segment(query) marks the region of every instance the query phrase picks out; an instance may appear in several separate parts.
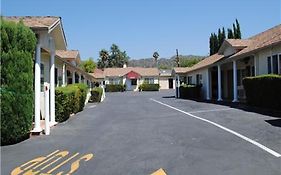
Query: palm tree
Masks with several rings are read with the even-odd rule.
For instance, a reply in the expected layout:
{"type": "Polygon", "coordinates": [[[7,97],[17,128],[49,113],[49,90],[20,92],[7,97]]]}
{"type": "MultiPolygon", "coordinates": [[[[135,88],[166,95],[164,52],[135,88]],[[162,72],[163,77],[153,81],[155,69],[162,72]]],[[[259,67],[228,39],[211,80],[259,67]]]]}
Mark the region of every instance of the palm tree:
{"type": "Polygon", "coordinates": [[[158,68],[158,61],[157,63],[159,56],[158,52],[154,52],[153,55],[153,57],[158,68]]]}

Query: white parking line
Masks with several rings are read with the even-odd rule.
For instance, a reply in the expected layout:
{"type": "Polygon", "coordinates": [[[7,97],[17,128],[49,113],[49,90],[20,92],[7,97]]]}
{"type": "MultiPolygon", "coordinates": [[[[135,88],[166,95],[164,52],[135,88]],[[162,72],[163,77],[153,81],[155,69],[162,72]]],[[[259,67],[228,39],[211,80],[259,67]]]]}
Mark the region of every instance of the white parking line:
{"type": "Polygon", "coordinates": [[[200,120],[206,122],[224,130],[246,141],[262,149],[267,152],[276,157],[281,157],[281,154],[259,143],[243,135],[236,132],[221,125],[206,119],[196,116],[192,114],[176,108],[167,104],[161,102],[151,98],[150,100],[154,101],[155,102],[170,108],[185,114],[189,116],[200,120]]]}
{"type": "Polygon", "coordinates": [[[192,114],[197,113],[211,112],[222,111],[233,110],[230,108],[222,108],[220,109],[206,110],[195,111],[191,111],[188,113],[194,113],[192,114]]]}

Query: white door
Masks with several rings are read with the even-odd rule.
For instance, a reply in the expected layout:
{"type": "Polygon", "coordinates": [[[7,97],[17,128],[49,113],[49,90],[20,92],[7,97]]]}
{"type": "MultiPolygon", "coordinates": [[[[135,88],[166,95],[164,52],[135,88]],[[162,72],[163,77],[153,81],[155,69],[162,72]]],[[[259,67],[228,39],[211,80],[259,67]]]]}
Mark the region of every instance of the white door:
{"type": "Polygon", "coordinates": [[[132,89],[131,84],[131,80],[130,79],[126,79],[126,89],[127,91],[131,91],[132,89]]]}

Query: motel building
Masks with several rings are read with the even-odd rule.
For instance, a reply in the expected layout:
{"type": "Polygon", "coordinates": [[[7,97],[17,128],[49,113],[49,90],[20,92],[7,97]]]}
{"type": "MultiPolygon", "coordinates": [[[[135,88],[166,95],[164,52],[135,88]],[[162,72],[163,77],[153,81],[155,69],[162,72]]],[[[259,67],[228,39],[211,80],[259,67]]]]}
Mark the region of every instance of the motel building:
{"type": "MultiPolygon", "coordinates": [[[[204,59],[192,67],[182,68],[175,68],[173,71],[173,75],[176,80],[176,86],[179,87],[181,83],[202,85],[201,92],[201,97],[207,100],[214,99],[220,101],[225,100],[235,102],[244,101],[246,97],[242,82],[243,78],[251,76],[255,76],[267,74],[281,74],[281,24],[274,27],[247,39],[226,39],[223,43],[217,54],[215,54],[204,59]]],[[[176,94],[179,93],[178,89],[176,94]]]]}
{"type": "Polygon", "coordinates": [[[145,83],[154,84],[159,84],[160,86],[160,90],[167,89],[175,89],[175,80],[173,75],[172,77],[172,70],[159,70],[156,68],[152,68],[132,67],[128,67],[124,64],[123,68],[105,68],[104,70],[98,69],[96,69],[92,75],[94,78],[97,84],[103,84],[101,85],[112,84],[121,84],[126,85],[126,91],[138,91],[138,87],[145,82],[145,83]]]}
{"type": "Polygon", "coordinates": [[[34,116],[34,127],[32,132],[37,133],[42,132],[41,124],[41,120],[45,119],[45,99],[44,90],[46,90],[44,84],[49,86],[48,90],[49,92],[49,110],[50,124],[51,126],[56,124],[55,111],[55,87],[64,86],[68,84],[81,83],[89,84],[89,88],[95,80],[93,76],[85,72],[77,66],[80,62],[80,55],[78,50],[67,50],[67,43],[62,24],[62,20],[60,17],[46,16],[12,16],[10,17],[4,17],[5,20],[10,21],[17,22],[21,21],[35,33],[37,40],[34,62],[34,90],[35,94],[34,99],[35,99],[34,116]]]}
{"type": "Polygon", "coordinates": [[[91,75],[100,83],[104,84],[105,86],[108,84],[119,84],[126,85],[126,91],[138,91],[138,87],[145,82],[151,84],[158,84],[159,82],[159,70],[156,68],[152,68],[132,67],[128,67],[124,64],[123,68],[106,68],[103,70],[98,69],[94,71],[95,72],[91,75]]]}

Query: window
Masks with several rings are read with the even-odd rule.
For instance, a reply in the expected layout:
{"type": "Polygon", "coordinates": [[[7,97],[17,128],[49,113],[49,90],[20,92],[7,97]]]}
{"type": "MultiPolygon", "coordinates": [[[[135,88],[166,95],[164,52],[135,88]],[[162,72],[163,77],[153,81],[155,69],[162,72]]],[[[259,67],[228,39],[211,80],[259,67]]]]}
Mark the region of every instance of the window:
{"type": "Polygon", "coordinates": [[[42,62],[40,65],[40,70],[41,68],[40,73],[40,77],[41,87],[41,91],[44,91],[44,65],[42,62]]]}
{"type": "Polygon", "coordinates": [[[197,74],[196,77],[196,83],[197,85],[201,85],[202,83],[202,74],[197,74]]]}
{"type": "Polygon", "coordinates": [[[187,79],[187,84],[192,84],[192,76],[188,76],[187,79]]]}
{"type": "Polygon", "coordinates": [[[280,69],[280,66],[278,64],[278,60],[280,65],[280,54],[279,57],[279,61],[278,59],[278,55],[276,55],[278,54],[267,57],[268,69],[268,74],[278,74],[278,69],[280,69]]]}
{"type": "Polygon", "coordinates": [[[109,80],[109,84],[111,84],[115,85],[120,84],[120,78],[112,78],[110,79],[109,80]]]}
{"type": "Polygon", "coordinates": [[[268,69],[268,74],[271,74],[271,57],[269,57],[271,56],[267,57],[267,61],[268,69]]]}
{"type": "Polygon", "coordinates": [[[144,81],[145,83],[150,84],[154,84],[154,78],[145,78],[144,81]]]}
{"type": "Polygon", "coordinates": [[[132,79],[131,82],[132,87],[133,86],[137,85],[137,79],[132,79]]]}
{"type": "Polygon", "coordinates": [[[273,55],[272,58],[272,69],[273,67],[272,73],[274,74],[278,74],[278,55],[273,55]]]}

